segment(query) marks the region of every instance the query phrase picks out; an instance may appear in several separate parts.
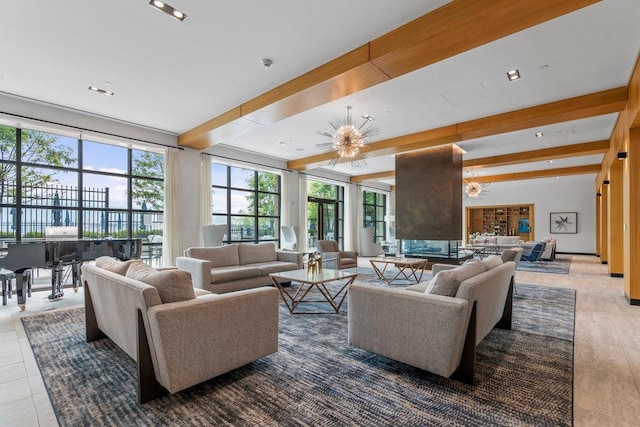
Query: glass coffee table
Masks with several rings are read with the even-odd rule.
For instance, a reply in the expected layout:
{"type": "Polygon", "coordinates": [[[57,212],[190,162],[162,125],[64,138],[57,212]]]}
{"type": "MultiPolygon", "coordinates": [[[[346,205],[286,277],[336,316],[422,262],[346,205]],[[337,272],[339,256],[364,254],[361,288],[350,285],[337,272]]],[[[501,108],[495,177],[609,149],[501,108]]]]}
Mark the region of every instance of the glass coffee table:
{"type": "MultiPolygon", "coordinates": [[[[307,270],[296,270],[270,274],[271,279],[281,295],[291,314],[334,314],[339,313],[340,308],[346,296],[349,285],[356,279],[358,273],[354,273],[330,269],[324,269],[318,273],[312,273],[307,270]],[[332,307],[333,311],[296,311],[296,308],[303,303],[327,303],[332,307]],[[314,288],[318,290],[321,295],[324,299],[306,299],[314,288]],[[331,284],[337,284],[338,291],[326,287],[331,284]],[[291,286],[284,287],[282,283],[291,282],[291,286]]],[[[317,293],[310,294],[317,297],[317,293]]]]}
{"type": "Polygon", "coordinates": [[[407,280],[415,284],[419,283],[426,268],[428,259],[396,257],[378,257],[369,260],[378,277],[388,285],[391,285],[394,281],[401,280],[407,280]],[[398,269],[397,273],[393,276],[389,275],[385,275],[387,269],[391,264],[398,269]]]}

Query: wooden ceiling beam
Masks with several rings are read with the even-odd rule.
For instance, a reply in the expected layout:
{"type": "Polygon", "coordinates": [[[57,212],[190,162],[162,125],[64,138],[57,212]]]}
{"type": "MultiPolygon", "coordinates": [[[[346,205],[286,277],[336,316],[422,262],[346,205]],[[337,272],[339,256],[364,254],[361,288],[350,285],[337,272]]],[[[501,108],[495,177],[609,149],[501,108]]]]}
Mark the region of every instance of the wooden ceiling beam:
{"type": "Polygon", "coordinates": [[[596,173],[600,170],[601,164],[593,164],[589,165],[553,169],[522,172],[478,177],[474,177],[474,181],[481,183],[486,183],[510,181],[552,177],[596,173]]]}
{"type": "Polygon", "coordinates": [[[493,167],[510,165],[567,158],[606,153],[609,149],[609,140],[597,141],[530,151],[474,159],[464,160],[463,167],[469,169],[493,167]]]}
{"type": "Polygon", "coordinates": [[[600,1],[596,0],[523,0],[516,2],[509,0],[485,0],[463,1],[451,2],[388,33],[342,56],[322,65],[180,135],[177,142],[180,146],[201,149],[249,132],[257,127],[264,126],[376,85],[380,83],[441,61],[512,34],[543,23],[600,1]]]}
{"type": "MultiPolygon", "coordinates": [[[[603,154],[609,151],[609,140],[603,140],[577,144],[523,152],[465,160],[463,162],[463,168],[468,169],[503,166],[567,158],[598,154],[603,154]]],[[[350,180],[353,183],[360,183],[366,181],[384,179],[391,179],[395,178],[395,170],[367,174],[352,176],[350,180]]]]}
{"type": "Polygon", "coordinates": [[[367,181],[375,180],[388,179],[395,179],[395,171],[384,171],[386,172],[381,172],[362,175],[353,176],[350,178],[350,182],[355,183],[359,183],[367,181]]]}
{"type": "MultiPolygon", "coordinates": [[[[465,122],[454,124],[399,137],[368,143],[363,151],[369,156],[379,156],[401,153],[503,133],[516,131],[573,120],[583,119],[600,115],[619,112],[623,110],[627,103],[627,87],[621,87],[523,109],[465,122]]],[[[321,154],[287,162],[287,168],[294,170],[305,170],[327,165],[336,155],[331,152],[321,154]]]]}

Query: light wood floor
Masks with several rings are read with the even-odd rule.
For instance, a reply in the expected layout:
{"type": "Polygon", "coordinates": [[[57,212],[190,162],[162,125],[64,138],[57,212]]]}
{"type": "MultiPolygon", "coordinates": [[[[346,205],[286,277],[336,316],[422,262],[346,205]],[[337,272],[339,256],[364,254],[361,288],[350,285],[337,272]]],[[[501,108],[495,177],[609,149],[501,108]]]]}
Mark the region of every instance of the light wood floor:
{"type": "MultiPolygon", "coordinates": [[[[569,275],[563,275],[525,272],[517,272],[517,282],[577,289],[574,366],[574,421],[576,426],[637,426],[640,422],[640,306],[630,306],[624,298],[622,279],[609,277],[606,266],[601,264],[598,258],[587,256],[573,256],[569,275]]],[[[19,312],[14,295],[8,306],[0,306],[0,426],[58,426],[55,416],[21,323],[20,317],[45,311],[83,304],[82,289],[75,295],[72,290],[66,290],[64,298],[53,302],[46,300],[47,292],[37,292],[28,300],[26,312],[19,312]]],[[[367,258],[360,258],[359,265],[369,267],[367,258]]]]}

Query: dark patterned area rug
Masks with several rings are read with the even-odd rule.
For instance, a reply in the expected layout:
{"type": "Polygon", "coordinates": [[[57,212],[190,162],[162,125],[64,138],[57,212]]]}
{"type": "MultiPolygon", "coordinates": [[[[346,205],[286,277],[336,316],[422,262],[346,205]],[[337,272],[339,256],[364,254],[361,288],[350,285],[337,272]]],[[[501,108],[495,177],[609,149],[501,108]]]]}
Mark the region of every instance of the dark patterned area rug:
{"type": "Polygon", "coordinates": [[[522,271],[526,271],[557,274],[568,274],[570,269],[571,260],[571,256],[562,255],[562,258],[557,257],[553,260],[544,260],[540,262],[529,262],[523,259],[519,263],[517,270],[522,271]]]}
{"type": "Polygon", "coordinates": [[[573,335],[575,295],[573,290],[519,284],[514,303],[514,327],[513,331],[493,330],[478,347],[476,385],[472,386],[436,376],[401,363],[348,346],[345,308],[340,315],[290,315],[281,304],[279,352],[174,395],[166,396],[143,405],[136,404],[135,363],[107,338],[87,344],[84,338],[84,309],[64,310],[22,318],[25,328],[61,426],[89,425],[93,426],[210,425],[249,426],[264,425],[335,426],[356,425],[387,426],[468,425],[572,425],[573,335]]]}

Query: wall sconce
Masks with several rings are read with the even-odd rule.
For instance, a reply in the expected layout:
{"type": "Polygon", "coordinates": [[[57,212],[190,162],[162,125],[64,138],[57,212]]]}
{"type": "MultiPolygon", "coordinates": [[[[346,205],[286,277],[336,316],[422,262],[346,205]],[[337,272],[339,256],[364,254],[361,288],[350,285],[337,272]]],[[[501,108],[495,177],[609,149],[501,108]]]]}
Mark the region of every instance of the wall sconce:
{"type": "Polygon", "coordinates": [[[627,152],[618,152],[617,155],[617,159],[619,160],[623,160],[627,158],[627,152]]]}
{"type": "Polygon", "coordinates": [[[604,180],[603,183],[604,185],[608,185],[610,184],[610,180],[604,180]]]}

